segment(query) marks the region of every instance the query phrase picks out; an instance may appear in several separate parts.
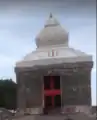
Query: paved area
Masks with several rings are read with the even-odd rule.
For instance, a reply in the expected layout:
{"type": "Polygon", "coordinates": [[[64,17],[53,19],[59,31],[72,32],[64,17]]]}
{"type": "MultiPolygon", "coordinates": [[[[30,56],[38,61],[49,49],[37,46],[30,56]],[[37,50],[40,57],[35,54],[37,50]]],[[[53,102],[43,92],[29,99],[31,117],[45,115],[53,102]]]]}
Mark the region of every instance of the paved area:
{"type": "MultiPolygon", "coordinates": [[[[65,116],[36,116],[35,120],[67,120],[67,117],[65,116]]],[[[92,118],[91,118],[83,114],[75,114],[77,115],[72,115],[69,117],[73,119],[71,120],[97,120],[92,118]]]]}
{"type": "MultiPolygon", "coordinates": [[[[53,115],[39,116],[40,115],[34,116],[35,115],[31,116],[27,116],[14,119],[12,120],[67,120],[67,117],[65,116],[61,116],[63,115],[59,116],[59,115],[53,116],[55,115],[51,116],[53,115]]],[[[91,118],[86,115],[82,113],[78,114],[72,115],[69,117],[73,119],[71,120],[96,120],[96,118],[91,118]]]]}
{"type": "Polygon", "coordinates": [[[36,120],[35,117],[36,116],[23,116],[25,117],[20,117],[12,119],[13,120],[36,120]]]}

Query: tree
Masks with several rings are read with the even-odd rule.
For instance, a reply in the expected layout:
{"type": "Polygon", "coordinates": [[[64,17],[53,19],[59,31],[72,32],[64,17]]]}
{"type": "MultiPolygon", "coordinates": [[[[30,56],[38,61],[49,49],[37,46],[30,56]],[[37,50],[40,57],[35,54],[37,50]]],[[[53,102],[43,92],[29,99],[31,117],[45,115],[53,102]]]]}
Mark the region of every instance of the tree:
{"type": "Polygon", "coordinates": [[[13,79],[8,79],[2,80],[1,78],[0,83],[0,107],[3,107],[9,109],[16,109],[16,94],[17,84],[16,83],[11,80],[13,79]]]}

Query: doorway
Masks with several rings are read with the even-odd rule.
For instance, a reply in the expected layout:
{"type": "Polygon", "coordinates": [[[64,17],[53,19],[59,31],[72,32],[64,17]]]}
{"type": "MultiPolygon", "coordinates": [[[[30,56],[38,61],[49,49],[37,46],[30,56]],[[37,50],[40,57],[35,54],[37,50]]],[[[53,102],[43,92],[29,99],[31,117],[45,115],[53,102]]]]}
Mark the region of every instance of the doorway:
{"type": "Polygon", "coordinates": [[[44,107],[46,111],[47,111],[58,108],[59,106],[61,109],[61,97],[60,82],[60,76],[44,76],[44,107]]]}
{"type": "Polygon", "coordinates": [[[57,108],[61,106],[61,95],[56,95],[54,98],[55,107],[57,108]]]}
{"type": "Polygon", "coordinates": [[[52,106],[52,97],[50,96],[45,96],[45,108],[51,108],[52,106]]]}

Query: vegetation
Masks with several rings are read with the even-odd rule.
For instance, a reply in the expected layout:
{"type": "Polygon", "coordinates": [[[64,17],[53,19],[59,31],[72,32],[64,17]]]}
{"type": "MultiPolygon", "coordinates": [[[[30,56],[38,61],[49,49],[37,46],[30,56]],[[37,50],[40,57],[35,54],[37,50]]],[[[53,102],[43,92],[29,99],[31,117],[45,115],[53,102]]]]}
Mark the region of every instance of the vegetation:
{"type": "Polygon", "coordinates": [[[16,83],[11,80],[13,79],[8,79],[2,80],[1,78],[0,83],[0,107],[6,108],[9,109],[16,109],[16,87],[17,87],[16,83]]]}

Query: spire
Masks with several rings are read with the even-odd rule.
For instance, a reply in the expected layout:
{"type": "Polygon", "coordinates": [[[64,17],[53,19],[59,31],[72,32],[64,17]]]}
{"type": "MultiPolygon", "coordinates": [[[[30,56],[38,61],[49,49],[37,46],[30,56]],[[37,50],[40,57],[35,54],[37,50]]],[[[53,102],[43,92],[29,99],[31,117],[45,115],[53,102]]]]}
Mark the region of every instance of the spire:
{"type": "Polygon", "coordinates": [[[53,16],[51,12],[49,18],[52,18],[53,16]]]}
{"type": "Polygon", "coordinates": [[[48,19],[46,22],[45,27],[55,26],[59,25],[59,23],[54,17],[51,12],[48,19]]]}
{"type": "Polygon", "coordinates": [[[47,20],[45,25],[44,26],[44,27],[36,37],[36,42],[37,48],[42,48],[48,46],[56,45],[65,44],[63,45],[68,46],[68,35],[67,31],[62,28],[64,27],[61,27],[60,23],[58,21],[54,16],[54,15],[51,14],[53,13],[50,13],[47,20]]]}

